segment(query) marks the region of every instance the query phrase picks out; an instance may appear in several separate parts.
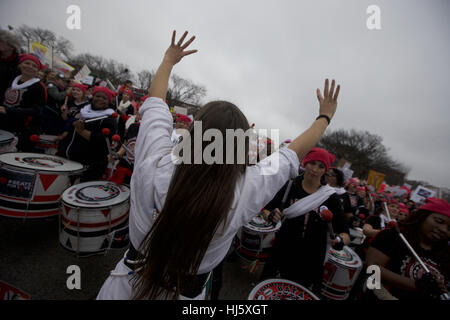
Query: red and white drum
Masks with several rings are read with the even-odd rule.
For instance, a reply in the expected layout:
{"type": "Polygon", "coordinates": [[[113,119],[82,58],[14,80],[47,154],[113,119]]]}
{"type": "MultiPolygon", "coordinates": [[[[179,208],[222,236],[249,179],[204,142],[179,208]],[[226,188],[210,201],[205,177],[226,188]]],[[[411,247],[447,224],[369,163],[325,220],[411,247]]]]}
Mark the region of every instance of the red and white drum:
{"type": "Polygon", "coordinates": [[[248,300],[321,300],[310,291],[299,284],[292,281],[287,280],[283,279],[269,279],[260,283],[253,289],[249,295],[248,300]]]}
{"type": "Polygon", "coordinates": [[[42,150],[45,154],[55,155],[57,153],[59,140],[58,142],[58,136],[52,135],[39,135],[39,140],[36,144],[37,148],[42,150]]]}
{"type": "Polygon", "coordinates": [[[1,130],[0,131],[0,154],[11,152],[15,152],[17,151],[15,147],[17,145],[18,139],[11,133],[7,131],[1,130]]]}
{"type": "Polygon", "coordinates": [[[62,246],[71,251],[77,252],[80,255],[84,255],[102,252],[111,248],[118,248],[119,243],[124,243],[128,244],[128,225],[130,189],[126,186],[107,181],[92,181],[75,185],[65,190],[62,196],[61,207],[62,207],[59,239],[62,246]]]}
{"type": "Polygon", "coordinates": [[[337,251],[330,247],[327,257],[327,260],[324,266],[324,272],[322,284],[321,294],[326,297],[333,300],[346,300],[349,296],[350,292],[358,277],[362,269],[362,262],[358,255],[353,250],[346,246],[344,246],[343,250],[337,251]]]}
{"type": "Polygon", "coordinates": [[[84,169],[82,164],[59,157],[50,155],[31,153],[5,153],[0,156],[0,215],[18,218],[41,218],[55,216],[59,214],[59,202],[62,192],[69,187],[72,183],[81,173],[84,169]]]}
{"type": "Polygon", "coordinates": [[[20,289],[15,287],[8,283],[1,281],[0,282],[0,301],[11,300],[30,300],[31,298],[29,294],[25,292],[20,289]]]}
{"type": "Polygon", "coordinates": [[[249,262],[259,259],[261,263],[265,263],[269,255],[268,251],[273,245],[275,238],[275,234],[281,226],[280,221],[275,227],[270,223],[268,222],[259,214],[237,232],[235,246],[236,252],[240,257],[249,262]]]}

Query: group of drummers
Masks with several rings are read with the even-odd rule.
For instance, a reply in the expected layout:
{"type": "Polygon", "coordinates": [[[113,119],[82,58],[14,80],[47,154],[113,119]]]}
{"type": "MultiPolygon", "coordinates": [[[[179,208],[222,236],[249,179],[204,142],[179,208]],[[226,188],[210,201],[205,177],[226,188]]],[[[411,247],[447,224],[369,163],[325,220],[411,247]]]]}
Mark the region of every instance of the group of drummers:
{"type": "MultiPolygon", "coordinates": [[[[203,173],[181,166],[176,169],[157,152],[168,149],[180,141],[179,128],[192,129],[192,117],[180,115],[172,116],[164,100],[171,68],[185,56],[196,51],[184,51],[194,38],[182,45],[185,36],[175,45],[175,32],[171,44],[150,88],[150,96],[135,100],[130,81],[116,92],[101,86],[90,87],[73,81],[65,88],[60,82],[51,80],[45,86],[38,76],[43,67],[38,58],[30,54],[13,53],[19,72],[2,94],[0,109],[0,183],[0,214],[17,217],[41,217],[61,214],[61,244],[69,250],[85,253],[102,251],[112,247],[113,241],[104,239],[114,231],[113,240],[128,232],[128,213],[131,209],[136,215],[130,217],[131,247],[101,289],[97,299],[159,298],[158,285],[175,297],[206,299],[206,285],[210,283],[209,297],[218,300],[223,281],[222,272],[225,252],[236,254],[248,262],[258,262],[262,269],[260,282],[250,295],[252,299],[329,299],[333,300],[364,299],[445,299],[449,286],[449,249],[450,204],[443,199],[429,198],[422,204],[387,193],[378,193],[356,177],[345,182],[342,171],[332,166],[336,158],[326,150],[314,146],[333,116],[336,109],[339,88],[334,92],[335,83],[325,83],[324,98],[318,89],[320,114],[305,136],[300,136],[287,148],[280,148],[281,170],[277,177],[260,177],[258,171],[263,164],[248,168],[247,183],[242,184],[240,197],[232,198],[238,178],[229,183],[232,176],[240,177],[241,168],[221,177],[219,168],[211,182],[206,174],[203,186],[188,175],[203,177],[203,173]],[[160,244],[166,236],[170,218],[181,217],[174,230],[191,221],[180,216],[181,210],[192,212],[191,223],[211,236],[208,241],[198,238],[203,251],[184,267],[181,260],[175,260],[160,244]],[[200,208],[209,208],[206,201],[215,189],[228,195],[227,206],[220,207],[216,198],[210,202],[224,214],[206,226],[207,221],[194,213],[196,198],[200,208]],[[367,285],[371,265],[379,268],[379,284],[374,288],[367,285]],[[141,277],[132,294],[128,280],[134,273],[141,277]],[[187,180],[192,182],[192,193],[184,199],[178,191],[189,192],[190,185],[183,185],[187,180]],[[266,203],[255,218],[249,208],[266,203]],[[231,206],[240,214],[223,220],[231,206]],[[205,190],[205,199],[197,198],[199,190],[205,190]],[[79,235],[90,240],[82,247],[79,235]],[[186,275],[193,265],[197,276],[186,275]],[[141,171],[134,172],[135,157],[141,171]],[[168,131],[172,140],[162,141],[168,131]],[[165,276],[173,286],[173,290],[166,284],[165,276]],[[173,266],[180,262],[179,273],[173,266]],[[157,180],[145,180],[147,175],[157,180]],[[254,190],[250,197],[247,190],[254,190]],[[144,192],[151,196],[151,203],[144,192]]],[[[223,102],[213,102],[203,107],[196,119],[202,120],[225,116],[231,108],[242,120],[244,129],[248,127],[247,120],[234,105],[223,102]]],[[[181,235],[179,242],[171,237],[173,248],[183,254],[181,235]]],[[[195,248],[190,247],[186,252],[195,252],[195,248]]]]}
{"type": "MultiPolygon", "coordinates": [[[[255,219],[244,227],[236,242],[236,253],[246,261],[260,259],[264,264],[258,289],[277,288],[280,278],[289,280],[283,285],[295,287],[302,300],[306,291],[308,299],[348,300],[448,299],[449,279],[448,251],[450,206],[444,199],[429,198],[422,204],[409,200],[408,196],[396,197],[390,192],[377,193],[373,187],[356,178],[352,178],[345,182],[343,173],[339,168],[330,167],[333,157],[324,149],[314,148],[303,160],[299,176],[289,181],[263,209],[261,216],[265,221],[255,219]],[[322,197],[306,214],[290,219],[293,209],[297,212],[309,202],[300,203],[302,199],[312,198],[318,191],[323,193],[330,188],[329,194],[322,197]],[[379,286],[375,288],[369,283],[373,272],[371,266],[379,267],[379,286]],[[317,188],[308,189],[314,180],[317,188]],[[277,226],[268,230],[265,225],[277,226]],[[265,241],[267,236],[272,243],[265,241]],[[256,247],[254,238],[258,239],[256,247]]],[[[258,296],[255,289],[252,293],[253,297],[258,296]]],[[[260,298],[268,298],[261,293],[260,298]]]]}

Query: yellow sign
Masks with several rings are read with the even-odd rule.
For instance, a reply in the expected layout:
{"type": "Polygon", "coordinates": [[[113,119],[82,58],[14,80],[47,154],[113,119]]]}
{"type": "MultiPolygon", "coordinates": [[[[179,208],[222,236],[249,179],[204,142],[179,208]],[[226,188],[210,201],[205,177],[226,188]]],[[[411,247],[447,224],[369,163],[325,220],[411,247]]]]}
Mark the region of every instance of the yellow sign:
{"type": "Polygon", "coordinates": [[[373,170],[369,170],[369,172],[367,180],[367,184],[374,186],[376,190],[378,190],[384,180],[385,176],[385,174],[380,173],[373,170]]]}
{"type": "Polygon", "coordinates": [[[74,70],[74,68],[58,57],[53,54],[53,49],[42,44],[38,42],[31,42],[29,48],[29,52],[37,56],[43,65],[47,66],[51,69],[55,69],[65,74],[70,73],[74,70]]]}
{"type": "Polygon", "coordinates": [[[38,57],[42,64],[50,68],[53,68],[53,62],[52,55],[53,57],[52,49],[47,47],[42,44],[38,42],[32,42],[34,43],[30,43],[29,52],[36,55],[38,57]]]}

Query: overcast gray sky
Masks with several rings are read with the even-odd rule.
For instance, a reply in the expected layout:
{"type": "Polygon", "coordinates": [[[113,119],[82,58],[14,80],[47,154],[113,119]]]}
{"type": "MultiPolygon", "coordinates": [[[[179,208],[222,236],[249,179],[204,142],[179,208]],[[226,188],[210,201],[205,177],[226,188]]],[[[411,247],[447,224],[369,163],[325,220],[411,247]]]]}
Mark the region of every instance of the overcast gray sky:
{"type": "Polygon", "coordinates": [[[134,73],[144,69],[156,69],[170,41],[172,29],[176,29],[180,34],[186,30],[198,37],[191,47],[200,51],[188,57],[175,67],[174,72],[206,87],[208,92],[205,100],[222,99],[236,103],[257,128],[280,128],[280,139],[294,138],[310,125],[319,111],[314,89],[323,87],[324,77],[335,78],[342,85],[337,112],[330,128],[338,128],[365,130],[383,137],[383,142],[390,150],[392,157],[410,167],[409,179],[424,180],[441,187],[450,187],[448,163],[450,156],[450,107],[449,103],[450,47],[449,37],[450,25],[450,1],[442,0],[425,1],[405,0],[388,1],[372,0],[319,1],[213,0],[183,1],[170,0],[158,1],[130,0],[126,1],[2,0],[0,4],[0,26],[5,29],[8,24],[17,27],[23,24],[49,29],[74,43],[75,53],[87,52],[104,56],[128,64],[134,73]],[[81,8],[81,30],[68,30],[66,8],[73,3],[81,8]],[[378,5],[381,10],[381,30],[368,30],[366,23],[369,16],[366,12],[368,5],[378,5]]]}

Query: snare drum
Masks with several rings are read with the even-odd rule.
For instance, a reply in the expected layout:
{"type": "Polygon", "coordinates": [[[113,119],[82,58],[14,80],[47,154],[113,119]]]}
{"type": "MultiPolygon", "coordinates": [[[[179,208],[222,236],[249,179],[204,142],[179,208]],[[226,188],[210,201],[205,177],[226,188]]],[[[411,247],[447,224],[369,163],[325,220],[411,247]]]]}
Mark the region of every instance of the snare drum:
{"type": "Polygon", "coordinates": [[[248,300],[321,300],[310,291],[299,284],[292,281],[287,280],[283,279],[269,279],[260,283],[253,289],[249,295],[248,300]]]}
{"type": "Polygon", "coordinates": [[[16,150],[15,146],[17,145],[18,139],[11,133],[7,131],[1,130],[0,131],[0,154],[1,154],[9,152],[15,152],[16,150]]]}
{"type": "Polygon", "coordinates": [[[41,149],[43,153],[47,154],[54,155],[57,153],[58,147],[58,139],[57,141],[58,136],[52,135],[39,135],[39,140],[36,144],[36,148],[41,149]]]}
{"type": "Polygon", "coordinates": [[[55,156],[31,153],[5,153],[0,156],[0,215],[18,218],[41,218],[55,216],[59,214],[59,202],[62,192],[72,184],[76,177],[80,175],[84,168],[82,164],[59,157],[55,156]]]}
{"type": "Polygon", "coordinates": [[[250,262],[258,259],[261,263],[265,263],[269,255],[268,251],[273,245],[275,238],[275,234],[281,226],[281,222],[278,222],[275,227],[269,222],[268,222],[259,214],[243,227],[239,231],[236,236],[235,246],[236,252],[240,257],[246,261],[250,262]]]}
{"type": "Polygon", "coordinates": [[[337,251],[330,247],[327,257],[327,260],[324,266],[324,272],[322,284],[321,294],[326,297],[333,300],[346,300],[349,296],[350,292],[358,277],[362,269],[362,262],[358,255],[353,250],[346,246],[344,246],[343,250],[337,251]]]}
{"type": "Polygon", "coordinates": [[[111,248],[120,248],[119,242],[125,245],[129,244],[128,229],[128,225],[130,189],[123,185],[118,185],[112,182],[106,181],[91,181],[72,186],[63,192],[61,204],[61,218],[59,238],[60,242],[63,247],[80,255],[84,255],[103,252],[111,248]]]}

